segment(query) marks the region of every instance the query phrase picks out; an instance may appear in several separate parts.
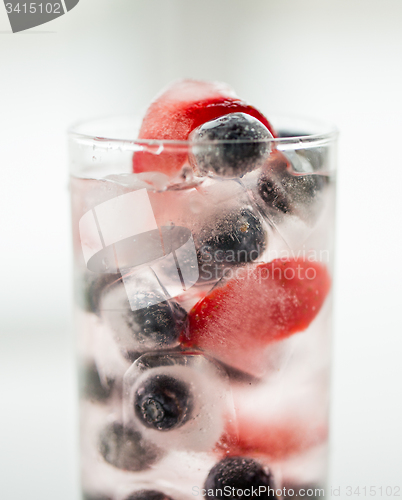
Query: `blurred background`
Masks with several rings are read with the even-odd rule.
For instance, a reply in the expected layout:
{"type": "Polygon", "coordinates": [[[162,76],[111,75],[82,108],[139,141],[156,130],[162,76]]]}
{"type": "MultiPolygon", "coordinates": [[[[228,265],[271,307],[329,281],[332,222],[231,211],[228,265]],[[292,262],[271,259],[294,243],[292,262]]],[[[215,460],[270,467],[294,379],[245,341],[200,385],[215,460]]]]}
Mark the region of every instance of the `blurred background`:
{"type": "Polygon", "coordinates": [[[45,25],[12,35],[5,9],[0,4],[0,212],[1,216],[0,417],[0,497],[9,500],[78,500],[75,372],[71,320],[71,257],[66,128],[79,119],[101,115],[142,111],[154,94],[172,80],[182,77],[222,80],[231,84],[242,98],[267,111],[317,117],[334,122],[340,130],[336,291],[332,425],[331,485],[336,486],[401,486],[400,472],[402,441],[401,361],[402,331],[400,322],[402,269],[401,263],[402,161],[398,153],[402,134],[402,2],[398,0],[246,0],[82,0],[71,12],[45,25]]]}

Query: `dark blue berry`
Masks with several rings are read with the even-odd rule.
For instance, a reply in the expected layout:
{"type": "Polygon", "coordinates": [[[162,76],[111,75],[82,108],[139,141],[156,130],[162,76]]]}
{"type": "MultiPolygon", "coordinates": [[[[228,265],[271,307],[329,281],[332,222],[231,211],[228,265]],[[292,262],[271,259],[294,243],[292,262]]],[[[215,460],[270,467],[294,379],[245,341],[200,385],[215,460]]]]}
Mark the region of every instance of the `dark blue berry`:
{"type": "Polygon", "coordinates": [[[110,378],[102,381],[96,366],[94,362],[89,364],[83,364],[80,369],[79,378],[80,393],[81,397],[88,399],[95,402],[102,402],[106,400],[110,397],[115,381],[110,378]]]}
{"type": "Polygon", "coordinates": [[[192,139],[195,143],[192,152],[196,166],[200,173],[204,175],[212,173],[224,177],[239,177],[262,165],[269,155],[270,151],[270,145],[269,140],[272,136],[268,129],[258,119],[243,113],[231,113],[206,123],[201,126],[193,132],[192,139]],[[202,144],[206,141],[220,141],[212,143],[202,144]]]}
{"type": "Polygon", "coordinates": [[[156,303],[155,297],[152,292],[147,292],[143,299],[145,304],[150,301],[150,306],[135,310],[131,309],[123,284],[120,282],[111,286],[105,293],[101,303],[102,308],[101,315],[102,319],[109,324],[122,351],[129,359],[133,360],[141,353],[151,350],[172,348],[178,345],[180,334],[188,328],[187,312],[173,299],[156,303]]]}
{"type": "Polygon", "coordinates": [[[272,172],[267,172],[260,176],[258,183],[258,192],[268,209],[274,209],[286,214],[291,211],[291,199],[286,192],[280,178],[276,175],[272,174],[272,172]]]}
{"type": "Polygon", "coordinates": [[[169,300],[135,311],[129,311],[126,316],[127,322],[138,345],[144,344],[159,348],[164,348],[172,346],[178,339],[187,322],[187,312],[174,300],[169,300]]]}
{"type": "Polygon", "coordinates": [[[244,490],[247,489],[251,491],[252,487],[257,488],[262,487],[266,488],[262,495],[257,494],[253,496],[262,496],[270,498],[277,498],[274,490],[274,482],[271,473],[256,461],[250,458],[238,457],[228,457],[217,463],[211,470],[205,482],[204,487],[209,498],[215,500],[226,498],[233,500],[244,500],[244,490]],[[224,494],[230,491],[230,495],[224,494]]]}
{"type": "Polygon", "coordinates": [[[323,175],[313,174],[296,174],[285,170],[279,171],[268,171],[263,173],[258,182],[258,191],[267,208],[273,208],[283,213],[295,213],[300,215],[300,212],[308,210],[308,207],[314,203],[327,182],[327,177],[323,175]]]}
{"type": "Polygon", "coordinates": [[[193,399],[188,384],[169,376],[160,374],[149,378],[136,390],[134,405],[136,415],[145,426],[151,428],[161,431],[168,431],[181,426],[187,422],[191,415],[193,407],[193,399]]]}
{"type": "Polygon", "coordinates": [[[277,153],[272,154],[269,161],[261,174],[257,184],[257,190],[259,197],[263,200],[265,208],[272,213],[295,214],[306,218],[312,210],[317,210],[316,202],[320,199],[320,195],[325,186],[328,182],[328,176],[315,173],[315,169],[319,169],[323,166],[319,163],[319,152],[298,152],[290,151],[285,154],[277,153]]]}
{"type": "Polygon", "coordinates": [[[163,493],[159,491],[153,490],[140,490],[133,493],[131,494],[123,500],[172,500],[171,497],[170,497],[163,493]]]}
{"type": "Polygon", "coordinates": [[[160,451],[152,444],[145,441],[139,432],[124,427],[122,423],[115,421],[104,428],[100,435],[99,442],[99,451],[106,462],[120,469],[131,471],[139,471],[147,469],[155,462],[160,455],[160,451]]]}
{"type": "Polygon", "coordinates": [[[195,235],[195,239],[200,271],[200,277],[202,281],[214,280],[220,277],[222,269],[233,266],[254,261],[260,257],[266,247],[266,232],[259,217],[250,208],[244,208],[236,213],[230,213],[225,216],[221,216],[213,224],[204,226],[199,233],[195,235]]]}

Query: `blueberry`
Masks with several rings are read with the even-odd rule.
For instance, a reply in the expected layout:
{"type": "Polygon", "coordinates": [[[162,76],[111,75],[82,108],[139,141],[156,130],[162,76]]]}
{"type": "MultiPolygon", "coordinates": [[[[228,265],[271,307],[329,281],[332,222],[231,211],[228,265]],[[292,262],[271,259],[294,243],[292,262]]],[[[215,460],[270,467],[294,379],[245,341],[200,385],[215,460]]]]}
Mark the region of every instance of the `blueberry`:
{"type": "Polygon", "coordinates": [[[325,186],[327,182],[327,177],[323,175],[313,174],[303,174],[293,173],[289,171],[283,165],[283,168],[267,170],[260,176],[258,183],[258,193],[267,208],[286,214],[299,214],[308,212],[310,206],[314,204],[325,186]]]}
{"type": "Polygon", "coordinates": [[[145,426],[151,428],[161,431],[166,431],[180,427],[187,422],[191,415],[193,407],[193,402],[189,386],[185,383],[170,376],[164,375],[157,375],[148,379],[136,390],[134,405],[136,415],[145,426]]]}
{"type": "MultiPolygon", "coordinates": [[[[267,487],[262,496],[270,498],[277,498],[274,491],[274,482],[271,473],[264,469],[261,464],[251,458],[237,457],[227,457],[216,464],[210,471],[204,486],[208,497],[215,500],[223,498],[223,493],[230,491],[230,495],[224,495],[231,500],[243,500],[242,493],[246,489],[267,487]],[[242,490],[242,492],[237,493],[237,490],[242,490]]],[[[255,496],[259,496],[257,491],[255,496]]]]}
{"type": "Polygon", "coordinates": [[[122,423],[115,421],[104,428],[100,435],[99,442],[99,451],[106,462],[120,469],[131,471],[139,471],[147,469],[155,462],[160,455],[160,453],[155,446],[145,441],[139,432],[129,429],[124,428],[122,423]]]}
{"type": "Polygon", "coordinates": [[[124,500],[172,500],[171,497],[170,497],[159,491],[153,490],[139,490],[125,498],[124,500]]]}
{"type": "Polygon", "coordinates": [[[180,334],[188,328],[187,312],[173,299],[157,302],[152,292],[147,292],[143,298],[144,305],[150,302],[150,306],[132,311],[123,284],[119,282],[107,290],[102,298],[102,307],[101,316],[104,321],[108,323],[123,353],[131,360],[135,359],[140,353],[155,349],[169,349],[178,345],[180,334]]]}
{"type": "Polygon", "coordinates": [[[187,320],[187,313],[175,300],[171,300],[158,303],[142,309],[134,311],[127,311],[125,317],[128,325],[135,340],[135,345],[141,348],[142,344],[147,350],[149,347],[156,348],[166,348],[172,346],[177,342],[181,332],[186,328],[187,320]]]}
{"type": "Polygon", "coordinates": [[[254,261],[259,258],[265,249],[266,245],[266,232],[259,217],[250,208],[243,208],[238,212],[219,217],[212,225],[203,227],[201,231],[195,236],[200,273],[201,280],[206,281],[219,278],[221,269],[235,265],[254,261]]]}
{"type": "Polygon", "coordinates": [[[95,363],[90,363],[82,366],[80,370],[79,383],[80,381],[80,393],[82,397],[91,400],[91,401],[102,402],[106,400],[110,397],[114,384],[114,380],[109,378],[103,381],[101,379],[95,363]]]}
{"type": "Polygon", "coordinates": [[[258,182],[258,192],[261,198],[268,207],[278,210],[283,213],[289,213],[291,209],[291,199],[287,195],[279,179],[274,175],[268,173],[264,173],[260,178],[258,182]]]}
{"type": "Polygon", "coordinates": [[[224,177],[239,177],[262,165],[270,153],[270,144],[267,140],[272,138],[271,132],[259,120],[249,115],[242,113],[231,113],[204,124],[194,131],[191,139],[195,143],[192,149],[193,160],[200,173],[204,175],[212,173],[224,177]],[[202,144],[203,141],[225,141],[206,144],[202,144]]]}

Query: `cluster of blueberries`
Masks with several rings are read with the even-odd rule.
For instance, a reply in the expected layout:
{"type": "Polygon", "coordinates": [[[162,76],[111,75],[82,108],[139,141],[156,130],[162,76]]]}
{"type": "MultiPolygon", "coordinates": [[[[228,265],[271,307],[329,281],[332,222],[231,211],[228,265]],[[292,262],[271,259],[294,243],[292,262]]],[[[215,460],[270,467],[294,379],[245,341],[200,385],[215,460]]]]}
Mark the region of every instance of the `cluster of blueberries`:
{"type": "MultiPolygon", "coordinates": [[[[254,169],[256,164],[263,163],[272,151],[267,140],[272,137],[268,129],[256,119],[242,113],[234,113],[200,126],[192,138],[194,142],[193,155],[199,172],[203,174],[213,173],[228,177],[238,177],[254,169]],[[218,148],[209,148],[208,142],[218,140],[223,141],[218,148]]],[[[200,271],[199,284],[220,279],[225,268],[240,265],[257,260],[266,249],[267,233],[260,215],[251,206],[245,206],[237,213],[224,214],[210,227],[206,226],[194,236],[200,271]]],[[[158,374],[148,378],[136,390],[134,398],[134,410],[136,417],[144,427],[163,432],[179,428],[192,418],[193,402],[190,385],[169,375],[158,374]]],[[[177,301],[172,299],[133,312],[130,308],[121,313],[132,340],[131,348],[125,348],[123,354],[132,362],[145,352],[141,345],[153,345],[155,350],[168,349],[179,349],[179,336],[187,327],[187,314],[177,301]]],[[[99,436],[99,451],[105,461],[117,468],[135,472],[148,469],[164,454],[153,444],[145,440],[140,432],[127,428],[120,422],[113,422],[105,427],[99,436]]],[[[239,457],[227,457],[220,461],[210,470],[204,486],[210,499],[223,499],[221,492],[225,486],[242,489],[261,486],[274,487],[272,475],[260,464],[251,458],[239,457]]],[[[284,214],[291,212],[294,194],[301,191],[304,197],[320,189],[321,176],[295,176],[285,168],[276,168],[260,177],[257,186],[259,199],[268,207],[284,214]]],[[[109,399],[116,388],[116,381],[112,379],[101,380],[95,364],[85,367],[81,378],[83,397],[101,403],[109,399]]],[[[99,305],[105,290],[112,293],[116,282],[121,284],[120,275],[101,275],[88,280],[84,301],[84,309],[102,316],[99,305]]],[[[172,500],[162,492],[151,490],[141,490],[130,495],[124,500],[172,500]]],[[[84,500],[111,500],[106,497],[87,495],[84,500]]]]}

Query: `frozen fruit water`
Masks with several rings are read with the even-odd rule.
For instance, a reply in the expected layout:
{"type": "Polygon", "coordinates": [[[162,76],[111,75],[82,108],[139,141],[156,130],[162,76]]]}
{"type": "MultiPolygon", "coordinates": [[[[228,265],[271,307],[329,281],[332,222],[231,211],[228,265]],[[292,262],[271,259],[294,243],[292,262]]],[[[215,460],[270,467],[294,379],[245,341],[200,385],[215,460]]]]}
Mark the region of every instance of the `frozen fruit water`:
{"type": "Polygon", "coordinates": [[[263,165],[270,153],[271,148],[268,140],[273,137],[266,126],[257,119],[244,113],[231,113],[224,116],[205,123],[193,131],[190,135],[190,139],[194,144],[192,148],[193,163],[197,171],[202,175],[214,174],[223,177],[237,178],[263,165]]]}
{"type": "Polygon", "coordinates": [[[227,375],[219,365],[205,358],[202,354],[194,353],[168,352],[164,353],[146,353],[135,361],[124,377],[124,411],[126,426],[141,430],[142,435],[162,448],[184,450],[208,450],[218,441],[223,431],[225,422],[233,420],[234,411],[232,397],[227,375]]]}
{"type": "MultiPolygon", "coordinates": [[[[171,140],[180,141],[187,140],[191,132],[200,125],[230,113],[243,113],[252,116],[261,122],[270,132],[273,136],[277,135],[268,121],[257,109],[238,98],[232,89],[225,84],[214,82],[208,82],[192,80],[181,80],[174,83],[157,96],[155,100],[151,103],[144,117],[139,134],[139,139],[154,140],[171,140]]],[[[136,152],[133,157],[133,171],[138,173],[148,171],[159,171],[169,175],[178,174],[187,159],[187,152],[180,153],[164,152],[160,151],[156,154],[145,151],[136,152]]]]}
{"type": "Polygon", "coordinates": [[[330,288],[330,278],[326,267],[320,263],[299,259],[284,260],[278,259],[270,263],[256,265],[237,270],[233,277],[223,282],[222,286],[217,286],[189,312],[189,334],[182,337],[183,345],[201,348],[215,357],[236,368],[258,374],[262,372],[261,359],[262,349],[270,343],[279,340],[306,329],[319,312],[330,288]]]}
{"type": "Polygon", "coordinates": [[[155,377],[147,379],[145,383],[137,388],[134,405],[136,414],[143,424],[158,430],[163,431],[182,426],[191,416],[193,408],[192,396],[189,386],[181,381],[170,376],[162,375],[156,375],[155,377]]]}
{"type": "Polygon", "coordinates": [[[252,494],[249,490],[248,496],[253,496],[257,497],[263,495],[269,498],[277,498],[275,494],[275,489],[273,477],[268,468],[264,467],[258,462],[247,457],[229,457],[222,460],[213,467],[209,473],[204,486],[208,498],[215,500],[226,498],[233,500],[240,500],[243,496],[244,490],[257,489],[256,494],[252,494]]]}
{"type": "Polygon", "coordinates": [[[137,141],[129,142],[72,138],[74,171],[72,182],[75,258],[78,280],[76,315],[82,332],[79,345],[82,365],[81,383],[83,488],[90,500],[110,500],[186,500],[194,494],[194,487],[210,489],[209,498],[224,498],[219,490],[229,486],[230,498],[241,500],[239,490],[262,488],[263,496],[276,498],[270,486],[324,484],[328,429],[328,364],[330,349],[330,262],[320,251],[332,248],[333,185],[331,136],[286,139],[286,130],[280,131],[280,139],[264,116],[257,109],[238,98],[231,88],[224,84],[183,80],[162,91],[146,110],[137,141]]]}
{"type": "Polygon", "coordinates": [[[144,440],[140,432],[131,429],[127,429],[117,420],[106,426],[102,431],[99,438],[99,450],[105,461],[117,468],[135,472],[147,469],[159,458],[161,454],[155,445],[144,440]]]}
{"type": "Polygon", "coordinates": [[[159,491],[155,490],[140,490],[133,493],[126,497],[125,498],[124,500],[172,500],[171,497],[170,497],[163,493],[159,491]]]}

